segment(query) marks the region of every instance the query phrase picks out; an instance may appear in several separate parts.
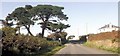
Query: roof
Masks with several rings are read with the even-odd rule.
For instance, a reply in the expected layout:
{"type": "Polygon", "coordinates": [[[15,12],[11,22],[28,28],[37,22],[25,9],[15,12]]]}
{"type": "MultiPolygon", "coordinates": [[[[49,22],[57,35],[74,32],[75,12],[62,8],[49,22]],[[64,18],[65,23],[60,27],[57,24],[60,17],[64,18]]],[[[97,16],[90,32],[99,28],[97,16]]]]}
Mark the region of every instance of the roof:
{"type": "Polygon", "coordinates": [[[98,29],[110,28],[110,27],[115,28],[120,28],[119,26],[117,26],[110,24],[108,24],[98,29]]]}

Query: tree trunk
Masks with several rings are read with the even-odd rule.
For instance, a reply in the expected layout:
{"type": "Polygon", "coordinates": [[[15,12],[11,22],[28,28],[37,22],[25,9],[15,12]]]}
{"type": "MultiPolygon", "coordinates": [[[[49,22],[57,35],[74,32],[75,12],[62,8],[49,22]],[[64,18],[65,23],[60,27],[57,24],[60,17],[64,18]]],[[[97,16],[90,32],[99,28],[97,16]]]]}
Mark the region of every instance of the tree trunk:
{"type": "Polygon", "coordinates": [[[63,29],[60,29],[59,33],[61,33],[63,29]]]}
{"type": "Polygon", "coordinates": [[[44,21],[43,17],[42,20],[44,22],[42,30],[42,39],[44,37],[44,33],[46,28],[49,17],[50,16],[46,17],[46,20],[44,21]]]}
{"type": "Polygon", "coordinates": [[[45,28],[42,28],[42,39],[44,36],[45,28]]]}
{"type": "Polygon", "coordinates": [[[42,30],[42,39],[44,37],[44,33],[46,28],[48,19],[44,20],[46,21],[42,21],[44,22],[42,30]]]}
{"type": "Polygon", "coordinates": [[[29,27],[25,26],[28,32],[32,37],[33,35],[31,32],[29,27]]]}
{"type": "Polygon", "coordinates": [[[29,34],[32,36],[33,36],[33,35],[30,30],[29,28],[27,29],[29,34]]]}
{"type": "Polygon", "coordinates": [[[20,26],[18,29],[18,34],[20,34],[20,26]]]}

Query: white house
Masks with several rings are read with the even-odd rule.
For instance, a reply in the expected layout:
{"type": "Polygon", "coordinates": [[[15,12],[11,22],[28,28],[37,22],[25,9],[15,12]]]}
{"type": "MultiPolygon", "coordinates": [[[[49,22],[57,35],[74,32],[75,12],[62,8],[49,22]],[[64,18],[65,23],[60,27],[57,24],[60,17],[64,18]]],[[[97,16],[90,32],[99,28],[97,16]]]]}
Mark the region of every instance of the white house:
{"type": "Polygon", "coordinates": [[[114,31],[118,31],[120,28],[119,26],[112,25],[111,23],[109,24],[108,24],[98,29],[98,33],[105,32],[112,32],[114,29],[114,31]]]}
{"type": "Polygon", "coordinates": [[[0,18],[0,30],[3,26],[4,20],[1,20],[0,18]]]}
{"type": "Polygon", "coordinates": [[[0,28],[2,28],[2,21],[0,19],[0,28]]]}

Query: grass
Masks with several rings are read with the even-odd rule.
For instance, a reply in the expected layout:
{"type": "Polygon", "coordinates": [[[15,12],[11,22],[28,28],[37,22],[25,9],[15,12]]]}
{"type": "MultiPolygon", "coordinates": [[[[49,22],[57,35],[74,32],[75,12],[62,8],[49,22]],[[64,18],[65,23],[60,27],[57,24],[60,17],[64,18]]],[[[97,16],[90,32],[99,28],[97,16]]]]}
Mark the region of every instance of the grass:
{"type": "Polygon", "coordinates": [[[105,50],[111,52],[116,53],[120,53],[120,46],[119,48],[115,47],[109,47],[109,48],[103,45],[101,46],[99,46],[91,42],[87,42],[82,45],[86,46],[99,49],[105,50]]]}
{"type": "Polygon", "coordinates": [[[53,55],[61,49],[65,47],[64,45],[60,46],[59,46],[48,48],[42,50],[37,53],[31,54],[16,54],[13,56],[52,56],[53,55]]]}
{"type": "Polygon", "coordinates": [[[64,45],[62,46],[58,46],[54,48],[51,48],[51,50],[43,53],[40,55],[38,56],[52,56],[53,55],[61,49],[65,47],[64,45]]]}

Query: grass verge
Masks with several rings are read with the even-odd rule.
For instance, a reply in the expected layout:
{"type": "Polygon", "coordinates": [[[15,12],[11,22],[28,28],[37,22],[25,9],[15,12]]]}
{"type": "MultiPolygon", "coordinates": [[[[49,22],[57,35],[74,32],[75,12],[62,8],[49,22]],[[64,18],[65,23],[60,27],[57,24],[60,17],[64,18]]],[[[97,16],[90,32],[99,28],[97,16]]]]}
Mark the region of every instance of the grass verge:
{"type": "Polygon", "coordinates": [[[88,47],[100,49],[104,50],[115,53],[120,53],[120,46],[119,48],[115,47],[107,47],[103,45],[101,46],[98,45],[93,43],[94,42],[87,42],[82,45],[87,46],[88,46],[88,47]]]}
{"type": "Polygon", "coordinates": [[[61,49],[65,47],[64,44],[63,46],[59,46],[52,48],[51,49],[51,50],[45,52],[38,56],[52,56],[53,55],[61,49]]]}
{"type": "Polygon", "coordinates": [[[52,56],[53,55],[61,49],[65,47],[65,45],[60,46],[53,47],[49,48],[51,47],[43,49],[40,51],[36,53],[26,54],[22,54],[22,53],[11,55],[14,56],[52,56]]]}

